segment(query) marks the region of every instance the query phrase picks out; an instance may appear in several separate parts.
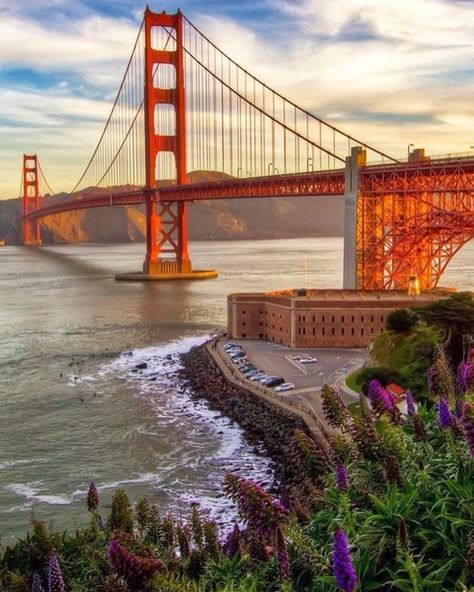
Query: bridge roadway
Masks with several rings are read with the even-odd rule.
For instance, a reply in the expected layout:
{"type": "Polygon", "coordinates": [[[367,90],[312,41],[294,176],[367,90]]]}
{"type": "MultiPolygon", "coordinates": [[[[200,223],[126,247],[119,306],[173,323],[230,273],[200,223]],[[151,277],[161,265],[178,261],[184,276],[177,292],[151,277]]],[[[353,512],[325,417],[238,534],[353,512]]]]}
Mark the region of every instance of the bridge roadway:
{"type": "Polygon", "coordinates": [[[32,220],[64,212],[83,209],[101,207],[135,205],[145,203],[147,195],[151,194],[152,200],[162,202],[198,201],[202,200],[296,196],[344,195],[344,168],[332,171],[312,172],[302,174],[280,175],[256,178],[236,179],[162,187],[151,191],[143,189],[107,193],[104,195],[86,196],[64,201],[39,209],[28,214],[28,218],[32,220]]]}
{"type": "MultiPolygon", "coordinates": [[[[135,205],[144,203],[150,194],[153,201],[168,203],[174,202],[222,199],[257,198],[337,195],[344,196],[345,176],[345,168],[333,170],[240,179],[235,179],[161,187],[151,191],[144,188],[116,192],[111,191],[101,195],[90,196],[84,195],[41,208],[28,214],[28,219],[33,220],[64,212],[99,207],[135,205]]],[[[397,163],[381,163],[362,167],[361,176],[371,188],[383,193],[418,193],[422,188],[428,191],[453,191],[457,193],[472,192],[474,185],[474,161],[473,157],[449,157],[420,161],[397,163]]],[[[469,217],[473,215],[468,208],[469,217]]]]}

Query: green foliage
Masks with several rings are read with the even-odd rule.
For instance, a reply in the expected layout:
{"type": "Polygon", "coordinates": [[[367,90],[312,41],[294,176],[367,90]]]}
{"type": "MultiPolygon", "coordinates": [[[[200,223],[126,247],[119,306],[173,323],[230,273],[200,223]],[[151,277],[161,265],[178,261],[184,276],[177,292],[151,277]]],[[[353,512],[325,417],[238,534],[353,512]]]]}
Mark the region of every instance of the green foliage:
{"type": "Polygon", "coordinates": [[[130,533],[133,531],[133,513],[128,496],[124,489],[118,489],[115,493],[112,499],[111,514],[110,513],[109,524],[111,530],[118,529],[130,533]]]}
{"type": "Polygon", "coordinates": [[[426,323],[440,328],[444,333],[444,346],[448,356],[455,367],[463,360],[463,354],[464,336],[471,335],[474,333],[474,298],[471,292],[459,292],[451,295],[449,298],[435,301],[423,307],[416,309],[417,313],[426,323]]]}
{"type": "MultiPolygon", "coordinates": [[[[427,397],[428,393],[426,378],[427,369],[432,363],[435,351],[441,340],[440,333],[436,327],[426,325],[422,323],[417,325],[408,334],[398,334],[390,332],[381,333],[374,338],[370,352],[371,361],[375,365],[384,369],[385,376],[382,374],[382,379],[374,375],[382,383],[394,382],[412,390],[419,398],[427,397]]],[[[357,375],[358,384],[366,383],[370,376],[364,373],[365,368],[361,370],[362,376],[357,375]]]]}
{"type": "Polygon", "coordinates": [[[417,314],[414,310],[407,308],[402,309],[397,309],[392,311],[387,315],[386,324],[386,329],[398,333],[406,333],[412,330],[417,323],[419,318],[417,314]]]}

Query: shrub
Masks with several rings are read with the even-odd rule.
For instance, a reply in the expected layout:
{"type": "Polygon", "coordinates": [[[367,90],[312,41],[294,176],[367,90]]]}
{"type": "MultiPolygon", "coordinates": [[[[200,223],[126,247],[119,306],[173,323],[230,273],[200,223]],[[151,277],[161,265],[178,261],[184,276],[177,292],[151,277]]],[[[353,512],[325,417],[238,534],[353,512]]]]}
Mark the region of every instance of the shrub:
{"type": "Polygon", "coordinates": [[[417,313],[414,310],[407,308],[392,310],[387,316],[386,325],[387,330],[397,333],[406,333],[412,330],[419,320],[417,313]]]}

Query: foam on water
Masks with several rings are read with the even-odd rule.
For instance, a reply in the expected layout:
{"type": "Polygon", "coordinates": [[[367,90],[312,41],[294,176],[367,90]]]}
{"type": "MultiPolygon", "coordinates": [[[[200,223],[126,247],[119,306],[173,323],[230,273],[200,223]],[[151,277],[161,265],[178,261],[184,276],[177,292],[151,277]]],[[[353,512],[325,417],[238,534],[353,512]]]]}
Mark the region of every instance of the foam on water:
{"type": "MultiPolygon", "coordinates": [[[[203,510],[216,520],[224,531],[236,518],[236,510],[233,504],[222,495],[222,482],[226,471],[235,471],[238,475],[250,478],[267,487],[274,486],[274,474],[272,462],[264,456],[262,447],[247,445],[242,430],[236,423],[215,410],[210,409],[206,401],[193,399],[189,385],[179,376],[182,369],[181,355],[209,340],[210,334],[175,340],[163,345],[125,351],[114,360],[100,367],[95,375],[74,375],[69,377],[68,386],[74,388],[84,384],[100,391],[100,383],[116,379],[124,381],[135,396],[145,398],[155,414],[156,422],[156,431],[149,425],[131,426],[132,432],[140,436],[157,438],[169,429],[177,430],[184,429],[191,440],[196,439],[196,448],[178,450],[173,457],[161,459],[156,471],[139,473],[123,478],[97,484],[99,491],[108,491],[123,487],[144,484],[148,485],[151,491],[158,491],[166,497],[170,505],[167,509],[171,514],[179,514],[192,502],[198,502],[203,510]],[[196,487],[193,473],[200,471],[200,486],[196,487]],[[203,486],[202,471],[207,471],[207,483],[203,486]],[[148,366],[142,370],[136,367],[145,361],[148,366]],[[211,441],[212,454],[206,454],[211,441]],[[202,442],[208,445],[205,449],[202,442]]],[[[28,483],[12,483],[5,489],[28,501],[20,508],[16,505],[18,511],[29,510],[35,502],[50,505],[70,505],[76,502],[83,502],[87,492],[87,488],[79,487],[69,493],[49,491],[43,482],[28,483]]]]}

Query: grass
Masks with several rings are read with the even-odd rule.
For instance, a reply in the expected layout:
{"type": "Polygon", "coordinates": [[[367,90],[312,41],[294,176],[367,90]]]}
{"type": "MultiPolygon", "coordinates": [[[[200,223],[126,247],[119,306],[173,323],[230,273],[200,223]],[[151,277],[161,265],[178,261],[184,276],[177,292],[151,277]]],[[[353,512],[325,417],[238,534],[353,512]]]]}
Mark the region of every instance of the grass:
{"type": "Polygon", "coordinates": [[[357,382],[358,375],[360,371],[361,370],[358,370],[348,375],[345,380],[347,387],[360,394],[362,393],[361,385],[357,382]]]}

